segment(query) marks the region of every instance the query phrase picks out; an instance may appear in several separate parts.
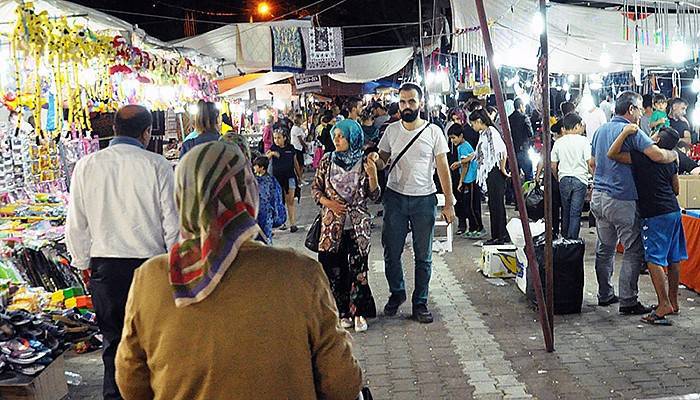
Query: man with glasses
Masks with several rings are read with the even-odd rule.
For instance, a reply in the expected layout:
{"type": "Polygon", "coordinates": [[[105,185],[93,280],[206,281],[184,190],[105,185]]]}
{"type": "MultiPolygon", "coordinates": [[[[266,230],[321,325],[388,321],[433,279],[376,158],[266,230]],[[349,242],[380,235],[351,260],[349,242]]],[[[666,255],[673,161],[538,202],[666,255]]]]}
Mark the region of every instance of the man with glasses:
{"type": "Polygon", "coordinates": [[[652,309],[643,305],[638,301],[638,278],[644,263],[644,251],[640,234],[640,223],[636,205],[638,197],[633,178],[629,152],[635,150],[643,153],[653,161],[664,164],[676,162],[676,152],[659,148],[647,134],[638,134],[629,137],[624,144],[623,153],[613,158],[608,158],[608,150],[627,124],[638,124],[644,111],[641,95],[628,90],[618,96],[615,106],[615,116],[595,132],[592,142],[592,155],[591,167],[594,171],[594,188],[591,201],[591,210],[596,218],[597,236],[596,258],[595,265],[599,289],[598,294],[598,304],[603,307],[620,302],[619,310],[621,314],[638,315],[650,313],[652,309]],[[613,271],[615,251],[618,241],[624,246],[624,255],[619,277],[619,298],[615,295],[611,280],[613,271]]]}

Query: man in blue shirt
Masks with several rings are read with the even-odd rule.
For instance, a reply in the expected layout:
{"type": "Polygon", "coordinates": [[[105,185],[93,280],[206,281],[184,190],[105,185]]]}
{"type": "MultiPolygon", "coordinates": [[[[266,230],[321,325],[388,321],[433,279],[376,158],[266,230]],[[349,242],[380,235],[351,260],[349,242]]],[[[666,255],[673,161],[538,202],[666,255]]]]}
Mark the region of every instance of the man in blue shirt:
{"type": "MultiPolygon", "coordinates": [[[[596,218],[597,236],[596,260],[595,265],[599,288],[598,299],[600,307],[620,302],[619,313],[639,315],[651,312],[651,308],[646,307],[637,300],[639,275],[643,265],[644,251],[640,234],[640,223],[636,205],[637,193],[630,164],[623,163],[624,159],[608,157],[608,151],[625,126],[632,123],[639,124],[643,112],[642,97],[635,92],[627,91],[619,95],[615,105],[615,116],[595,132],[592,142],[592,158],[591,166],[594,171],[594,188],[591,201],[591,210],[596,218]],[[615,295],[611,280],[613,271],[615,251],[618,241],[624,246],[624,255],[619,278],[619,298],[615,295]]],[[[643,153],[653,161],[664,164],[675,162],[677,157],[675,152],[659,148],[648,135],[631,135],[625,142],[622,152],[638,151],[643,153]]]]}

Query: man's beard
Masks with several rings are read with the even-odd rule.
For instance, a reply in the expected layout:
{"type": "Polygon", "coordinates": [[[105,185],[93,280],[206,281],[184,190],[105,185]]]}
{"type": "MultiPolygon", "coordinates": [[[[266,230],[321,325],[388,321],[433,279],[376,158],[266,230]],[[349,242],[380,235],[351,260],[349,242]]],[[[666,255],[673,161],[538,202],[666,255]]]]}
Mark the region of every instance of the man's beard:
{"type": "Polygon", "coordinates": [[[409,123],[413,122],[418,118],[419,114],[419,110],[405,109],[401,114],[401,119],[406,122],[410,122],[409,123]]]}

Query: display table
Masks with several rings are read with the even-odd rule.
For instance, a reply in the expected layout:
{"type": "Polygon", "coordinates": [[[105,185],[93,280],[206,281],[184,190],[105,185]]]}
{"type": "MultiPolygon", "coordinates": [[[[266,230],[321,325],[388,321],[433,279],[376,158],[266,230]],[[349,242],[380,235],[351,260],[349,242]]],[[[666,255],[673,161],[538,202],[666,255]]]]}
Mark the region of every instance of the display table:
{"type": "Polygon", "coordinates": [[[68,395],[68,388],[66,382],[64,356],[60,355],[43,371],[36,376],[31,377],[18,374],[8,379],[4,379],[0,374],[0,399],[15,400],[59,400],[68,395]]]}
{"type": "Polygon", "coordinates": [[[687,287],[697,292],[700,292],[700,218],[693,217],[685,214],[681,216],[686,240],[686,244],[688,256],[688,260],[682,263],[680,274],[680,282],[687,287]]]}
{"type": "MultiPolygon", "coordinates": [[[[686,242],[686,246],[689,259],[681,264],[680,278],[680,282],[688,288],[700,293],[700,218],[684,214],[682,214],[682,221],[686,242]]],[[[622,245],[618,242],[617,249],[618,254],[624,252],[622,245]]],[[[698,214],[698,210],[688,210],[688,213],[698,214]]]]}

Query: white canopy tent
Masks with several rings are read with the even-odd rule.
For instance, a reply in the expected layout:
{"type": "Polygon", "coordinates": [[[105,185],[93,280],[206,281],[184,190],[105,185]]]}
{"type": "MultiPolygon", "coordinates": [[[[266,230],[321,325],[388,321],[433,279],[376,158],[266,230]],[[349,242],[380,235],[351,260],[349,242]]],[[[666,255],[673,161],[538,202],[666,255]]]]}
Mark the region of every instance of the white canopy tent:
{"type": "MultiPolygon", "coordinates": [[[[128,22],[100,11],[64,0],[33,0],[34,9],[38,14],[46,10],[50,18],[69,17],[69,23],[83,25],[96,32],[107,32],[118,33],[130,39],[138,47],[146,48],[150,51],[177,51],[178,54],[203,62],[214,64],[215,60],[208,57],[203,57],[202,53],[186,47],[173,46],[146,34],[143,30],[128,22]]],[[[0,0],[0,35],[8,35],[13,30],[16,17],[15,11],[20,3],[19,0],[0,0]]]]}
{"type": "Polygon", "coordinates": [[[339,74],[329,74],[330,78],[343,83],[366,83],[392,75],[400,71],[413,58],[413,49],[409,47],[399,49],[345,57],[345,64],[346,72],[339,74]]]}
{"type": "Polygon", "coordinates": [[[226,25],[203,34],[174,41],[170,44],[192,48],[203,54],[223,60],[224,69],[223,73],[224,77],[236,76],[241,74],[271,69],[272,62],[270,26],[288,26],[311,27],[311,21],[301,20],[284,20],[270,22],[234,24],[226,25]]]}
{"type": "MultiPolygon", "coordinates": [[[[622,35],[623,14],[617,11],[590,7],[559,4],[550,2],[548,9],[549,71],[555,73],[599,73],[632,70],[635,50],[634,35],[634,21],[630,21],[632,32],[630,41],[625,40],[622,35]],[[600,62],[602,53],[609,59],[609,65],[600,62]]],[[[539,46],[539,34],[535,28],[538,8],[538,2],[530,0],[488,0],[484,2],[497,61],[503,65],[532,69],[536,69],[536,65],[539,46]]],[[[476,27],[479,23],[474,0],[451,0],[454,31],[476,27]]],[[[652,45],[639,44],[641,67],[672,65],[671,51],[652,45]]],[[[468,40],[465,35],[455,35],[453,41],[453,52],[485,54],[481,40],[468,40]]],[[[675,17],[668,19],[669,26],[666,33],[672,35],[676,30],[675,17]]],[[[690,51],[686,56],[681,58],[690,59],[690,51]]],[[[481,35],[478,31],[468,35],[481,35]]]]}
{"type": "Polygon", "coordinates": [[[223,93],[220,94],[221,97],[231,97],[238,96],[244,93],[247,95],[247,92],[251,89],[259,89],[262,87],[276,83],[294,76],[292,73],[282,72],[264,72],[266,73],[254,74],[255,75],[260,75],[252,79],[223,93]]]}

